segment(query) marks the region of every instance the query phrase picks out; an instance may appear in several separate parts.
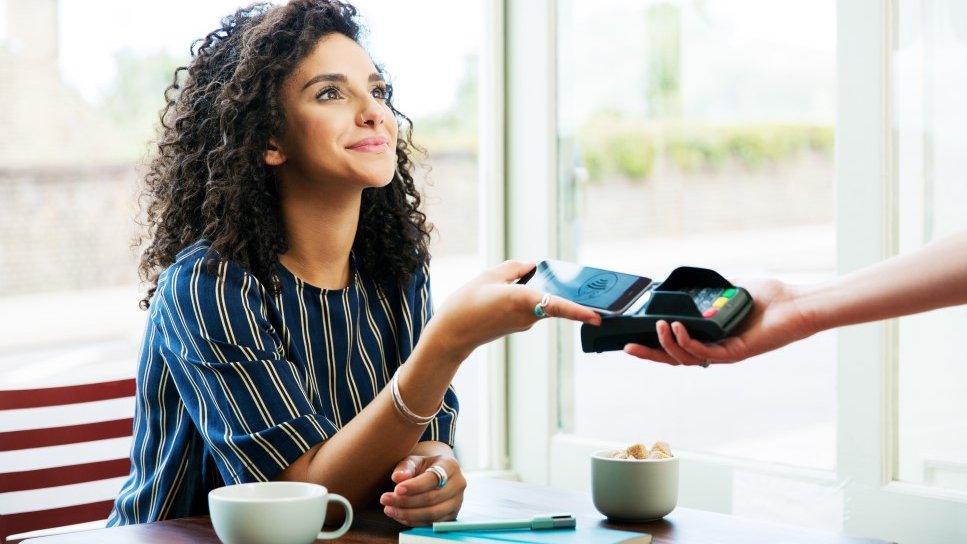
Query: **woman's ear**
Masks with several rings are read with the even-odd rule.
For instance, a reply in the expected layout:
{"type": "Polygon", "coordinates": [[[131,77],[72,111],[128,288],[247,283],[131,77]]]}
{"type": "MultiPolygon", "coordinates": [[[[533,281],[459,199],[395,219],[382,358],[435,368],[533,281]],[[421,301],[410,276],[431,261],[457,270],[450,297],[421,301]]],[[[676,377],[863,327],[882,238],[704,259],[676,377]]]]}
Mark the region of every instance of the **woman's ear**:
{"type": "Polygon", "coordinates": [[[267,148],[265,152],[264,159],[265,163],[270,166],[281,166],[287,159],[280,146],[276,138],[272,137],[268,142],[267,148]]]}

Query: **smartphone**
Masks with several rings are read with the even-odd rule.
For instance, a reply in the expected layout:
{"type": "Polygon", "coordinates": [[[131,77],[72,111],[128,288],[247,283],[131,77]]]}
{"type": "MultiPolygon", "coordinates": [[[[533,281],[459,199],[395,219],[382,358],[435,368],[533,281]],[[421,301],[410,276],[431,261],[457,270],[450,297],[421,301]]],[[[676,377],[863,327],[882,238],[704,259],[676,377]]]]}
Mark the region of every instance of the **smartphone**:
{"type": "Polygon", "coordinates": [[[583,266],[568,262],[552,260],[545,260],[538,263],[534,270],[522,277],[518,282],[591,308],[604,315],[618,315],[623,313],[643,295],[653,281],[649,278],[619,272],[583,266]]]}

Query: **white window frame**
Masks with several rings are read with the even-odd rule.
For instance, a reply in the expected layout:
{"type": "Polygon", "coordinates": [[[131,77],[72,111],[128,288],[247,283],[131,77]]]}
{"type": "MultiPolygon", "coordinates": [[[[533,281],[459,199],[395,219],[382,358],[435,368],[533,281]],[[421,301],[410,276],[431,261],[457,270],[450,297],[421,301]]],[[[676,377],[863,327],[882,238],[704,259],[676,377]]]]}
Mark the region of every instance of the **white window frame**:
{"type": "MultiPolygon", "coordinates": [[[[838,334],[838,477],[844,484],[847,513],[844,524],[847,532],[906,542],[961,542],[967,538],[967,493],[898,481],[898,344],[896,320],[849,327],[838,334]]],[[[838,258],[840,274],[866,266],[896,254],[898,245],[897,176],[893,105],[893,78],[891,62],[895,35],[896,2],[892,0],[838,0],[838,114],[836,135],[838,195],[838,258]]]]}
{"type": "MultiPolygon", "coordinates": [[[[556,253],[556,142],[555,39],[555,0],[532,0],[525,2],[504,2],[505,48],[506,159],[505,188],[507,256],[515,258],[537,260],[556,253]]],[[[551,440],[557,427],[556,332],[553,326],[546,322],[537,325],[526,334],[513,336],[507,339],[507,372],[508,413],[507,424],[509,466],[523,481],[546,483],[549,476],[548,463],[551,440]]]]}
{"type": "MultiPolygon", "coordinates": [[[[803,482],[843,491],[843,531],[849,534],[915,542],[950,542],[963,540],[967,532],[967,496],[895,481],[897,448],[896,323],[886,322],[845,328],[838,333],[838,463],[836,472],[774,465],[688,451],[681,452],[680,505],[731,514],[734,476],[739,471],[790,482],[803,482]]],[[[839,0],[837,10],[837,114],[836,145],[838,273],[842,274],[879,261],[896,252],[895,175],[891,108],[892,0],[839,0]]],[[[557,243],[558,220],[557,75],[557,0],[534,0],[526,2],[503,2],[506,124],[505,160],[506,252],[510,257],[535,259],[562,254],[557,243]]],[[[558,407],[558,389],[571,387],[557,367],[565,329],[545,321],[524,335],[516,335],[507,340],[507,442],[510,471],[524,481],[582,490],[590,489],[588,457],[592,451],[618,446],[564,432],[560,422],[570,419],[569,407],[558,407]]]]}
{"type": "MultiPolygon", "coordinates": [[[[504,0],[482,0],[484,17],[481,50],[477,73],[479,85],[478,120],[478,247],[481,267],[489,267],[506,259],[505,180],[505,57],[504,0]]],[[[485,414],[479,418],[481,424],[476,430],[483,451],[478,452],[481,462],[479,467],[467,472],[468,478],[491,477],[517,479],[517,475],[509,469],[507,430],[507,343],[502,338],[483,347],[484,357],[466,364],[485,364],[483,379],[476,384],[479,398],[484,399],[485,414]]]]}

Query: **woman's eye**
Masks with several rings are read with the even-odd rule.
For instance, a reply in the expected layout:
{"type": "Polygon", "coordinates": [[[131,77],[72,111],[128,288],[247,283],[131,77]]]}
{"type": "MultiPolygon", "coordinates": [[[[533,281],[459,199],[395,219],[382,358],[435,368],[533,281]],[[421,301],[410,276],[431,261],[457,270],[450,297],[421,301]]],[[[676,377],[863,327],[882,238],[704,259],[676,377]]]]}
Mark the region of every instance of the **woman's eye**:
{"type": "Polygon", "coordinates": [[[340,97],[338,89],[334,87],[330,87],[325,89],[324,89],[317,95],[317,99],[328,100],[334,100],[340,97]]]}
{"type": "Polygon", "coordinates": [[[389,101],[391,94],[389,88],[385,87],[377,87],[372,90],[374,98],[385,101],[389,101]]]}

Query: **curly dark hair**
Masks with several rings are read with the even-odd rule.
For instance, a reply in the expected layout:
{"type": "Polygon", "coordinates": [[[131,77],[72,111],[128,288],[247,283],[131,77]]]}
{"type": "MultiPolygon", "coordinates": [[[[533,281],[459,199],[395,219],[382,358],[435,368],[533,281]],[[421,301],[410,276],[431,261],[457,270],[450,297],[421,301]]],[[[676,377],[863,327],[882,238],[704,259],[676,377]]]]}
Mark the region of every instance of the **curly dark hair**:
{"type": "MultiPolygon", "coordinates": [[[[146,310],[155,291],[160,272],[174,262],[179,250],[202,238],[212,243],[208,269],[214,273],[219,260],[230,260],[244,267],[277,294],[280,286],[274,267],[279,255],[288,249],[279,203],[277,183],[263,156],[270,137],[283,134],[286,121],[279,94],[282,82],[323,37],[337,32],[359,43],[362,30],[354,6],[335,0],[294,0],[282,6],[258,2],[222,19],[220,27],[192,44],[189,65],[176,68],[172,83],[164,92],[166,105],[161,112],[157,147],[149,165],[142,196],[144,233],[136,244],[148,243],[140,258],[139,275],[150,287],[140,305],[146,310]]],[[[382,285],[397,285],[408,280],[413,272],[427,260],[431,226],[420,209],[421,197],[413,182],[411,152],[425,152],[412,142],[412,122],[389,102],[399,127],[396,172],[388,185],[363,191],[359,225],[353,245],[356,265],[382,285]]]]}

